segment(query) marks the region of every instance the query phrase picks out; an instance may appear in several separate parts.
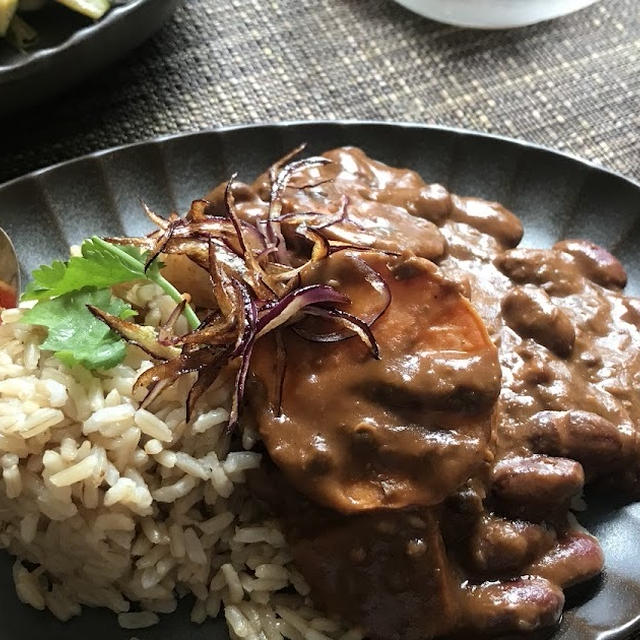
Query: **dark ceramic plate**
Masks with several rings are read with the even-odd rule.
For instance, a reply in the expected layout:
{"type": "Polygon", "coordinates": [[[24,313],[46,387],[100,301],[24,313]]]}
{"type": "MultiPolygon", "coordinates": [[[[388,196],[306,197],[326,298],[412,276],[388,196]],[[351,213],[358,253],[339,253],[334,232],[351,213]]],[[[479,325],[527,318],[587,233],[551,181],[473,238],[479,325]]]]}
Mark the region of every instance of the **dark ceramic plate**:
{"type": "MultiPolygon", "coordinates": [[[[631,293],[640,294],[640,186],[624,178],[562,154],[520,142],[456,130],[422,126],[373,123],[296,123],[236,128],[172,137],[98,153],[23,177],[0,187],[0,223],[12,235],[21,258],[23,272],[67,254],[68,247],[92,234],[107,235],[136,234],[150,230],[138,204],[140,196],[159,212],[185,211],[189,203],[237,169],[243,179],[251,179],[282,154],[306,140],[312,153],[340,145],[351,144],[363,147],[372,156],[394,165],[415,168],[426,180],[442,182],[455,193],[498,200],[516,212],[525,222],[525,245],[546,246],[563,237],[586,237],[612,250],[628,268],[631,293]]],[[[594,499],[580,521],[600,538],[606,557],[606,570],[601,579],[570,595],[570,608],[553,636],[554,640],[616,640],[630,637],[640,626],[640,504],[617,508],[608,501],[594,499]]],[[[89,611],[65,625],[18,602],[10,576],[10,559],[0,557],[0,591],[2,606],[0,638],[10,640],[95,638],[100,639],[226,640],[225,624],[217,619],[200,626],[189,624],[187,602],[174,615],[164,616],[159,627],[129,633],[118,628],[113,614],[99,610],[89,611]]]]}
{"type": "Polygon", "coordinates": [[[180,0],[130,0],[127,4],[115,7],[99,21],[94,22],[58,4],[53,4],[26,16],[29,22],[38,32],[39,37],[35,47],[27,52],[16,51],[4,39],[0,39],[0,116],[30,106],[67,88],[126,54],[154,33],[172,13],[180,0]]]}

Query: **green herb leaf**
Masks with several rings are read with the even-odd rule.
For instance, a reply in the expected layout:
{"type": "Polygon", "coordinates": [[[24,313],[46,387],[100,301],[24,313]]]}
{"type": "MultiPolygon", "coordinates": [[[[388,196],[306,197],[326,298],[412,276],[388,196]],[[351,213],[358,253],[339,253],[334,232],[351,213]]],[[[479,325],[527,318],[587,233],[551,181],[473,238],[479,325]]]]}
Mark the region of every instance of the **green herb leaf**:
{"type": "Polygon", "coordinates": [[[144,268],[145,256],[135,247],[115,247],[97,237],[84,241],[81,248],[82,256],[73,257],[67,262],[56,261],[50,266],[43,266],[33,272],[31,281],[22,297],[23,300],[45,300],[90,286],[101,289],[132,280],[159,277],[160,265],[156,260],[145,273],[144,268]]]}
{"type": "MultiPolygon", "coordinates": [[[[43,266],[32,273],[32,281],[27,287],[21,299],[42,301],[90,286],[101,289],[138,279],[147,279],[156,283],[177,303],[181,303],[182,295],[159,273],[163,265],[159,260],[154,260],[145,273],[144,266],[146,256],[135,247],[113,245],[98,237],[94,237],[84,242],[81,248],[82,257],[73,257],[67,262],[56,261],[50,266],[43,266]]],[[[190,305],[186,305],[183,312],[191,328],[195,329],[200,321],[190,305]]]]}
{"type": "Polygon", "coordinates": [[[118,298],[113,297],[108,289],[96,290],[92,288],[86,288],[79,291],[72,291],[50,300],[39,302],[35,307],[24,314],[23,322],[44,326],[48,328],[48,337],[41,347],[53,351],[58,359],[68,366],[79,364],[89,369],[108,369],[120,363],[125,358],[126,344],[106,324],[95,318],[86,307],[90,304],[119,317],[124,318],[136,315],[129,305],[118,298]]]}
{"type": "MultiPolygon", "coordinates": [[[[37,305],[23,316],[23,322],[41,325],[48,328],[50,334],[41,347],[55,352],[57,358],[70,367],[78,363],[89,369],[109,368],[121,362],[125,355],[126,345],[108,326],[93,316],[85,306],[89,304],[108,313],[124,318],[136,315],[126,303],[112,296],[109,288],[117,284],[143,279],[155,282],[177,303],[183,302],[182,295],[159,273],[163,265],[156,259],[145,272],[145,254],[135,247],[113,245],[95,236],[83,243],[80,256],[70,258],[68,262],[55,261],[51,266],[43,266],[32,273],[32,280],[22,297],[23,300],[38,300],[37,305]]],[[[199,320],[192,308],[187,304],[183,312],[191,327],[199,326],[199,320]]]]}

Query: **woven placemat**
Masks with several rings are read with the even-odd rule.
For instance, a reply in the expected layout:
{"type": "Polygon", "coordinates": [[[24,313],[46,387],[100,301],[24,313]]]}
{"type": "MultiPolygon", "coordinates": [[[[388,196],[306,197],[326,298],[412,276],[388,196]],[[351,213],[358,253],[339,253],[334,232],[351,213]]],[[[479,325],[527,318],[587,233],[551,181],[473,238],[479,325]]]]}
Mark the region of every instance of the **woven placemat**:
{"type": "Polygon", "coordinates": [[[298,119],[332,119],[361,118],[446,124],[527,139],[578,155],[640,179],[638,132],[640,128],[640,20],[637,0],[606,0],[568,17],[522,29],[490,32],[458,29],[423,19],[389,0],[184,0],[184,4],[159,34],[126,59],[49,104],[0,122],[0,182],[34,169],[98,149],[180,131],[189,131],[227,124],[298,119]]]}

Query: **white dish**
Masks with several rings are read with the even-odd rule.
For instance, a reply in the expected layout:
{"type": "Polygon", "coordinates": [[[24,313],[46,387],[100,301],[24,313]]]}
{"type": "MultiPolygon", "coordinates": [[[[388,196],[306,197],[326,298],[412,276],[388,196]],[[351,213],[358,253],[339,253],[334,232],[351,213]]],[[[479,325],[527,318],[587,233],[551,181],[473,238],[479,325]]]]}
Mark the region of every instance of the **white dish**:
{"type": "Polygon", "coordinates": [[[586,7],[598,0],[395,0],[400,4],[413,11],[428,18],[457,26],[484,29],[498,29],[524,26],[565,15],[586,7]]]}

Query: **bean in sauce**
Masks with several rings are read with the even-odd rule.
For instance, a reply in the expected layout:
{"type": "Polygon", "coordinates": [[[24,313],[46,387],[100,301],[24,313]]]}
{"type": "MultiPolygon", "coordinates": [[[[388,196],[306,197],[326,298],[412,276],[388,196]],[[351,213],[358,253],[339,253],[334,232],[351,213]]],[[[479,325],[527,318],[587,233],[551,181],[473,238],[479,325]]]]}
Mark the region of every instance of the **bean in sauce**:
{"type": "MultiPolygon", "coordinates": [[[[640,304],[622,293],[627,277],[620,263],[604,249],[583,240],[563,240],[550,249],[518,249],[523,227],[517,217],[499,204],[452,195],[441,185],[428,185],[412,170],[393,168],[368,158],[361,150],[347,147],[325,153],[331,163],[302,171],[284,197],[284,212],[312,211],[332,216],[347,198],[347,216],[327,229],[331,239],[370,249],[363,258],[387,280],[395,300],[372,329],[381,343],[381,360],[371,359],[357,340],[317,346],[290,332],[285,336],[289,362],[280,412],[273,409],[273,344],[259,342],[252,377],[251,409],[274,467],[249,474],[252,490],[281,518],[296,561],[318,605],[362,627],[370,638],[384,640],[419,640],[457,632],[462,637],[537,629],[557,622],[564,602],[562,589],[598,574],[604,562],[597,540],[576,528],[570,513],[570,503],[586,483],[605,478],[638,489],[640,402],[640,304]],[[413,264],[404,280],[393,269],[413,264]],[[447,310],[456,309],[457,325],[446,318],[447,310]]],[[[252,185],[235,185],[239,213],[252,222],[266,214],[269,181],[263,175],[252,185]]],[[[316,277],[346,283],[353,255],[336,253],[316,277]]],[[[220,187],[209,195],[212,209],[220,208],[220,187]]]]}

